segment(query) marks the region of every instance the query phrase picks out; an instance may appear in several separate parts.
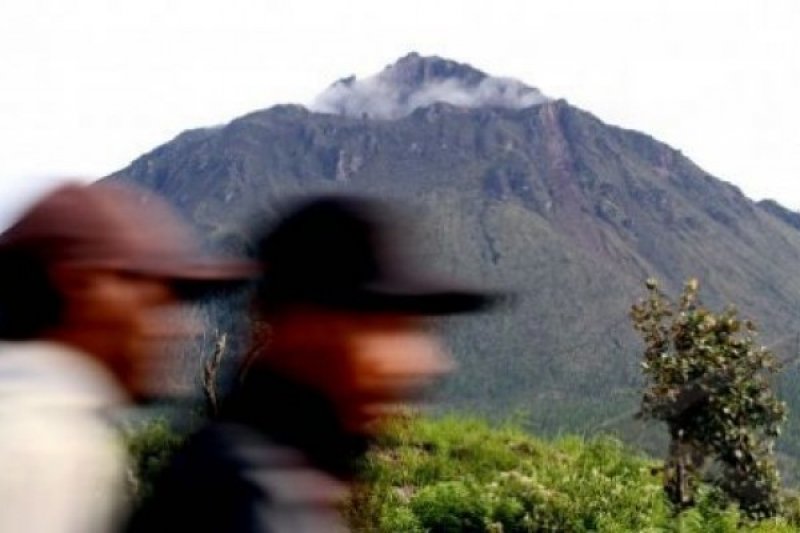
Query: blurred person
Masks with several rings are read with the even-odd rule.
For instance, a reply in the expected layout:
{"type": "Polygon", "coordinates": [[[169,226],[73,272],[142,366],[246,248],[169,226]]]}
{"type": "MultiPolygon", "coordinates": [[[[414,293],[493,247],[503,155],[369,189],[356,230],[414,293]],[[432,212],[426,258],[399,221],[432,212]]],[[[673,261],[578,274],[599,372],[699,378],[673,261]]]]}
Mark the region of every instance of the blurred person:
{"type": "Polygon", "coordinates": [[[319,198],[294,210],[261,239],[258,249],[264,272],[253,303],[256,323],[268,324],[266,336],[257,335],[252,353],[243,366],[241,381],[226,401],[218,418],[194,436],[156,485],[154,495],[131,523],[131,532],[173,531],[253,533],[331,532],[348,530],[337,510],[354,475],[354,461],[364,454],[382,419],[404,401],[413,400],[434,379],[452,367],[428,329],[423,317],[476,310],[488,303],[488,296],[421,280],[404,265],[395,248],[383,205],[347,198],[319,198]]]}
{"type": "Polygon", "coordinates": [[[127,461],[109,419],[112,409],[151,395],[155,350],[160,341],[182,333],[173,320],[165,320],[164,312],[182,300],[198,295],[222,282],[245,275],[247,266],[205,258],[191,233],[160,199],[130,186],[99,184],[90,186],[65,184],[43,197],[0,237],[0,467],[0,532],[83,533],[106,532],[118,529],[124,511],[123,492],[127,461]]]}

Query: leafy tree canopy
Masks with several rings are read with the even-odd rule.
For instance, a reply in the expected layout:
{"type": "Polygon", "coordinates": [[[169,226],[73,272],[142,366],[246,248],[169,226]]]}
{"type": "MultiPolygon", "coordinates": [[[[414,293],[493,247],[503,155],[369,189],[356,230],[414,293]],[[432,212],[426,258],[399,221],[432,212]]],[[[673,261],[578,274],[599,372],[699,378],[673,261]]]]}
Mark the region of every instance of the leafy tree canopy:
{"type": "Polygon", "coordinates": [[[646,344],[642,364],[647,383],[641,405],[641,416],[666,422],[671,438],[670,452],[665,467],[665,491],[675,505],[686,506],[693,502],[693,493],[701,475],[706,475],[746,512],[754,516],[772,515],[777,512],[778,476],[773,456],[773,444],[786,417],[786,406],[773,393],[770,377],[779,370],[779,363],[770,351],[756,343],[756,326],[751,320],[741,320],[733,306],[718,314],[704,307],[698,298],[699,284],[695,278],[687,282],[677,304],[670,301],[652,278],[645,283],[649,295],[631,308],[632,323],[646,344]]]}

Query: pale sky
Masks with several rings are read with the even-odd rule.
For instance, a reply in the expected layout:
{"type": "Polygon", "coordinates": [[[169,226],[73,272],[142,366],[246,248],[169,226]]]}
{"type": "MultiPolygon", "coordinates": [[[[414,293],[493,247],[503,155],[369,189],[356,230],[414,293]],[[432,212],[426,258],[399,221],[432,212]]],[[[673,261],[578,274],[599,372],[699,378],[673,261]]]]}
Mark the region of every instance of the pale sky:
{"type": "Polygon", "coordinates": [[[261,0],[135,0],[6,0],[0,4],[0,225],[19,211],[24,203],[59,176],[102,177],[189,128],[222,124],[242,114],[281,103],[308,103],[334,80],[348,75],[369,76],[412,50],[465,62],[491,74],[517,78],[554,97],[562,97],[611,124],[644,131],[682,151],[711,174],[738,185],[753,199],[769,197],[800,211],[800,2],[793,0],[593,0],[579,1],[557,0],[405,0],[399,3],[376,0],[261,0]]]}

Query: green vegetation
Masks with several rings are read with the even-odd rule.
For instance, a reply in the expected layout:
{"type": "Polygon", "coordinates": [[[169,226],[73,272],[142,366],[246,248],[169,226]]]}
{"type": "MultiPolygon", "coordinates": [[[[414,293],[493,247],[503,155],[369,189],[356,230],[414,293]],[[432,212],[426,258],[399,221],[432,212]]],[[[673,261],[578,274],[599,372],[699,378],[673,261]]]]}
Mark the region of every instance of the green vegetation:
{"type": "Polygon", "coordinates": [[[674,531],[678,532],[795,531],[786,518],[772,518],[759,522],[751,522],[732,505],[727,505],[719,489],[701,485],[696,496],[696,506],[675,516],[660,484],[659,463],[632,452],[616,440],[605,437],[588,440],[570,436],[549,442],[533,438],[512,425],[492,429],[485,422],[454,417],[439,419],[403,418],[390,423],[382,440],[365,462],[365,485],[355,492],[345,511],[357,531],[411,532],[500,532],[552,531],[567,532],[598,531],[674,531]]]}
{"type": "MultiPolygon", "coordinates": [[[[587,440],[572,435],[551,441],[534,438],[511,423],[494,428],[484,421],[451,416],[436,419],[406,416],[388,423],[377,445],[363,462],[363,480],[343,509],[354,530],[360,532],[556,532],[712,532],[724,533],[742,531],[773,533],[800,531],[800,504],[795,497],[784,497],[783,516],[754,522],[729,504],[721,491],[705,484],[698,487],[694,507],[675,514],[662,489],[659,472],[660,463],[632,451],[616,440],[605,436],[587,440]]],[[[139,497],[147,497],[152,481],[181,440],[161,418],[132,432],[128,440],[135,467],[132,476],[139,497]]]]}
{"type": "Polygon", "coordinates": [[[698,281],[693,279],[688,281],[677,305],[670,302],[654,280],[647,280],[648,297],[632,307],[631,316],[645,343],[643,370],[648,382],[642,401],[642,416],[666,422],[671,440],[669,454],[665,467],[665,492],[676,507],[693,505],[695,487],[702,475],[708,477],[709,465],[717,469],[711,481],[751,516],[771,516],[777,512],[779,482],[773,449],[775,440],[786,417],[786,407],[774,394],[769,378],[779,369],[774,355],[755,343],[756,328],[752,322],[740,320],[734,307],[716,314],[704,307],[698,299],[698,281]]]}
{"type": "MultiPolygon", "coordinates": [[[[551,440],[536,439],[513,422],[494,427],[478,418],[401,416],[391,420],[362,465],[363,478],[342,509],[356,532],[537,532],[632,531],[667,532],[800,531],[800,496],[781,492],[772,448],[785,418],[785,407],[773,391],[772,377],[779,367],[771,352],[756,345],[754,324],[739,319],[733,307],[716,314],[699,303],[697,280],[689,280],[677,304],[672,304],[652,280],[647,282],[648,297],[632,307],[634,327],[644,340],[643,370],[646,388],[641,405],[641,418],[666,423],[670,442],[666,462],[655,461],[610,436],[569,436],[551,440]]],[[[182,441],[162,418],[134,430],[127,441],[134,459],[133,488],[137,498],[147,498],[154,478],[182,441]]],[[[610,420],[634,420],[621,406],[633,398],[622,392],[611,402],[594,402],[593,411],[554,395],[547,400],[553,405],[544,415],[553,418],[611,416],[610,420]]],[[[202,382],[208,399],[212,400],[226,336],[220,336],[212,356],[206,360],[202,382]]],[[[609,428],[601,424],[586,430],[592,435],[609,428]]],[[[519,419],[529,421],[531,415],[521,414],[519,419]]]]}
{"type": "Polygon", "coordinates": [[[183,442],[183,438],[172,429],[164,418],[157,418],[149,422],[129,429],[126,433],[125,443],[131,459],[131,471],[128,476],[132,496],[138,501],[147,498],[151,493],[154,480],[167,464],[170,458],[183,442]]]}

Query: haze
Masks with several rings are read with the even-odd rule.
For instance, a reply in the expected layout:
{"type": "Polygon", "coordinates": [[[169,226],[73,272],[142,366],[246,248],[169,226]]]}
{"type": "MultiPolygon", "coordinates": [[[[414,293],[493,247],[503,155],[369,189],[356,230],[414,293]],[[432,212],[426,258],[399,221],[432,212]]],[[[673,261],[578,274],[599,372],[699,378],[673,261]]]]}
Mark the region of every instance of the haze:
{"type": "Polygon", "coordinates": [[[0,224],[9,221],[27,201],[59,176],[100,177],[125,166],[131,160],[189,128],[221,124],[248,112],[287,102],[309,104],[335,80],[352,74],[366,78],[411,51],[463,61],[492,75],[513,77],[594,113],[606,122],[646,132],[677,148],[713,175],[736,184],[755,199],[770,197],[791,208],[800,210],[800,151],[798,145],[800,70],[800,4],[792,0],[643,2],[639,1],[421,1],[275,2],[242,0],[225,2],[141,0],[137,2],[43,0],[2,4],[0,8],[0,118],[0,224]]]}

